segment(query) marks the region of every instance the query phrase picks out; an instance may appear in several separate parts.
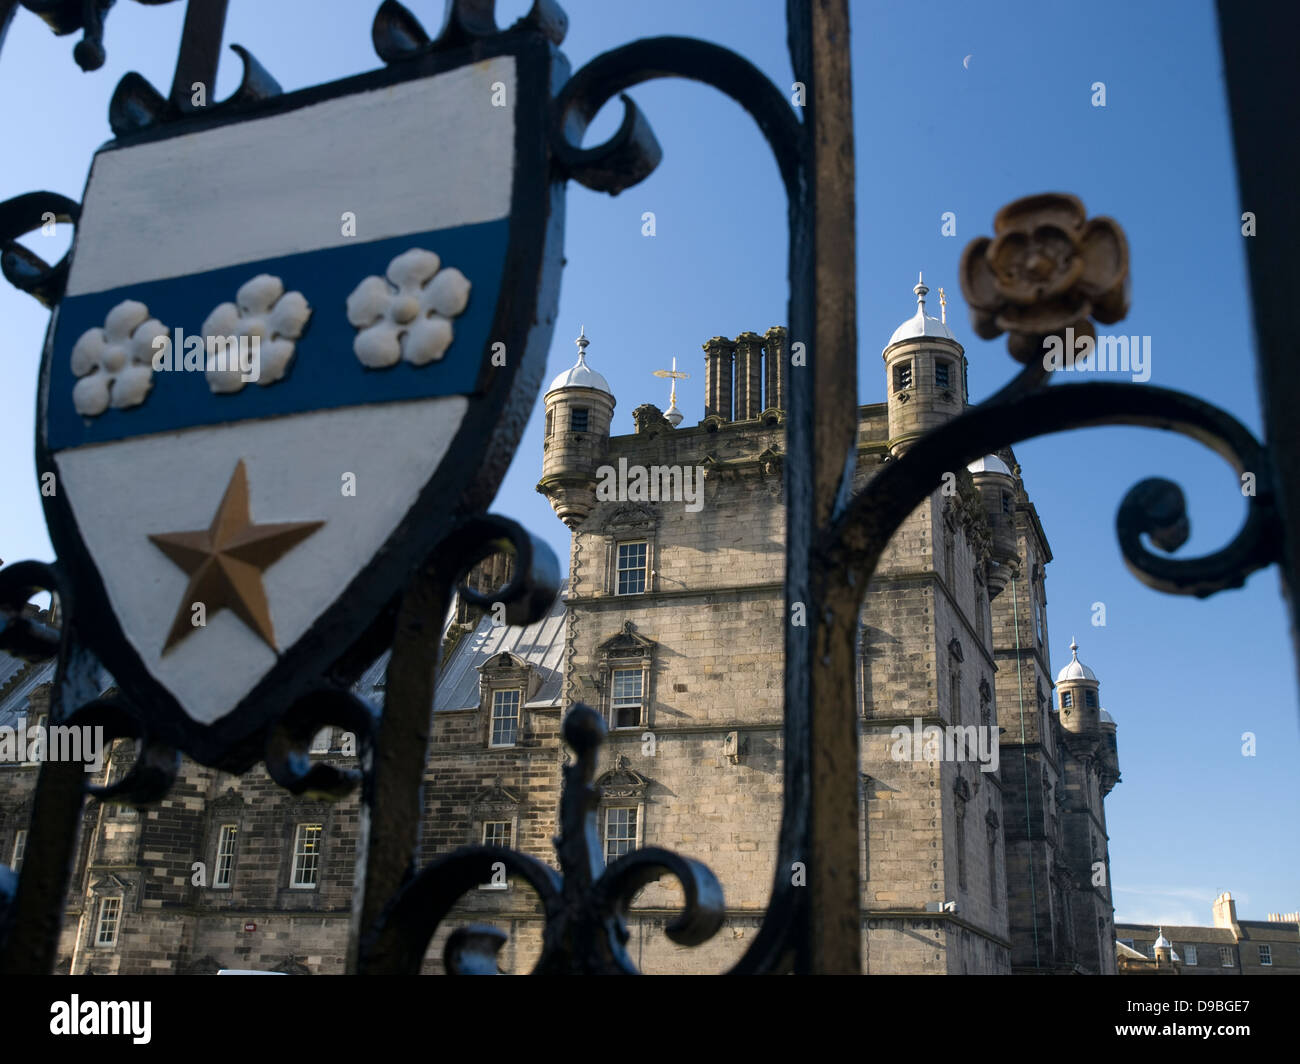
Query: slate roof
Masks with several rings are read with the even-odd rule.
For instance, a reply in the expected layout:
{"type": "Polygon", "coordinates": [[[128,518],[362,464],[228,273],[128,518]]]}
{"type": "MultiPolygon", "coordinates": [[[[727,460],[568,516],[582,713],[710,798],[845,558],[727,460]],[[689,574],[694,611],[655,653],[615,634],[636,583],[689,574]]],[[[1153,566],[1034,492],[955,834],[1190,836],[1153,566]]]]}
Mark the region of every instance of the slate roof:
{"type": "Polygon", "coordinates": [[[1144,940],[1148,938],[1154,940],[1161,927],[1167,939],[1177,943],[1234,945],[1237,941],[1231,929],[1201,926],[1142,925],[1116,924],[1116,936],[1144,940]]]}
{"type": "MultiPolygon", "coordinates": [[[[523,659],[539,671],[543,681],[535,695],[526,705],[531,708],[560,707],[562,694],[566,582],[547,616],[537,623],[524,627],[495,625],[490,616],[483,617],[475,629],[460,640],[439,677],[433,706],[434,712],[470,709],[479,705],[479,667],[495,654],[508,651],[523,659]]],[[[353,690],[376,707],[382,706],[389,655],[387,651],[361,675],[353,690]]],[[[450,612],[444,628],[444,638],[454,615],[450,612]]]]}

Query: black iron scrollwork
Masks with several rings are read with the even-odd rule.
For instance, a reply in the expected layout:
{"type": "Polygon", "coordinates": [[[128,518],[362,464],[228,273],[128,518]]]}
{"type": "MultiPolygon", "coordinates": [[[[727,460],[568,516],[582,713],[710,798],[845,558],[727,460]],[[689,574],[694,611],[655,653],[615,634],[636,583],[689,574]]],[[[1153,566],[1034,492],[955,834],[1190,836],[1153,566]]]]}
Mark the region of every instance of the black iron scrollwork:
{"type": "Polygon", "coordinates": [[[225,100],[209,104],[201,108],[182,108],[175,100],[166,98],[138,73],[130,72],[119,81],[109,104],[109,121],[115,136],[122,137],[196,112],[225,114],[282,94],[281,86],[247,49],[237,43],[229,46],[240,58],[243,66],[241,81],[234,93],[225,100]]]}
{"type": "MultiPolygon", "coordinates": [[[[664,929],[669,938],[681,945],[699,945],[717,932],[726,914],[722,888],[708,868],[699,862],[653,846],[633,851],[604,867],[596,823],[597,790],[593,783],[598,752],[606,734],[605,722],[594,709],[578,702],[565,717],[564,736],[577,759],[564,767],[559,830],[555,845],[561,868],[559,873],[534,858],[506,848],[479,846],[462,848],[432,862],[401,890],[362,944],[362,970],[372,967],[417,974],[431,940],[456,903],[479,885],[504,883],[509,875],[524,880],[539,897],[546,915],[542,951],[532,973],[637,974],[627,950],[626,906],[639,889],[667,874],[676,877],[684,892],[683,912],[664,929]]],[[[495,955],[506,939],[496,930],[476,925],[453,933],[443,955],[448,972],[455,974],[495,974],[495,955]]]]}
{"type": "Polygon", "coordinates": [[[791,201],[795,202],[802,130],[789,102],[755,66],[733,51],[705,41],[681,37],[662,37],[638,41],[597,56],[573,75],[555,99],[552,146],[558,163],[569,177],[590,188],[615,194],[646,178],[663,155],[647,121],[629,98],[621,94],[626,88],[660,77],[681,77],[711,85],[737,102],[752,116],[772,150],[791,201]],[[624,118],[617,133],[605,144],[587,149],[578,147],[590,122],[605,103],[618,94],[624,105],[624,118]]]}
{"type": "Polygon", "coordinates": [[[101,786],[87,786],[87,793],[101,801],[137,805],[147,805],[161,801],[173,785],[180,768],[180,755],[175,749],[151,738],[147,722],[119,693],[113,693],[77,709],[66,722],[73,727],[103,728],[104,752],[114,740],[126,738],[138,740],[139,750],[128,772],[115,782],[101,786]]]}
{"type": "Polygon", "coordinates": [[[53,307],[61,298],[66,286],[70,262],[67,252],[52,266],[18,242],[17,238],[53,223],[75,224],[79,218],[80,204],[58,193],[39,191],[18,196],[0,203],[0,271],[13,286],[31,295],[47,307],[53,307]]]}
{"type": "MultiPolygon", "coordinates": [[[[453,0],[448,5],[444,25],[435,39],[430,37],[417,17],[396,0],[385,0],[377,11],[372,24],[372,41],[377,55],[387,64],[402,62],[435,52],[456,48],[504,32],[495,25],[494,0],[453,0]]],[[[568,29],[568,17],[554,0],[536,0],[530,10],[505,32],[518,28],[537,32],[558,46],[563,41],[568,29]]]]}
{"type": "Polygon", "coordinates": [[[362,772],[311,760],[310,746],[313,739],[324,727],[335,726],[342,728],[353,737],[361,764],[368,765],[375,732],[375,713],[370,706],[349,691],[338,688],[322,688],[296,701],[271,728],[267,739],[264,758],[268,773],[274,781],[293,794],[317,798],[338,799],[352,792],[362,779],[362,772]]]}

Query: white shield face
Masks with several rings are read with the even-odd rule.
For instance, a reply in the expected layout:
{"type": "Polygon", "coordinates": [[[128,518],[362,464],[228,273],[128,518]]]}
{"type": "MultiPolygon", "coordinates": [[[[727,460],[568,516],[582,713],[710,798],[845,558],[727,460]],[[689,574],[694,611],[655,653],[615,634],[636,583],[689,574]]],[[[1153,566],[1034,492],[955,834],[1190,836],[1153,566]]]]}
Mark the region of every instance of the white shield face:
{"type": "Polygon", "coordinates": [[[198,725],[216,723],[256,686],[388,542],[448,453],[473,402],[505,274],[516,155],[516,59],[503,55],[447,72],[308,104],[263,117],[100,152],[88,182],[66,293],[54,319],[43,382],[41,440],[57,474],[57,487],[123,635],[147,671],[198,725]]]}

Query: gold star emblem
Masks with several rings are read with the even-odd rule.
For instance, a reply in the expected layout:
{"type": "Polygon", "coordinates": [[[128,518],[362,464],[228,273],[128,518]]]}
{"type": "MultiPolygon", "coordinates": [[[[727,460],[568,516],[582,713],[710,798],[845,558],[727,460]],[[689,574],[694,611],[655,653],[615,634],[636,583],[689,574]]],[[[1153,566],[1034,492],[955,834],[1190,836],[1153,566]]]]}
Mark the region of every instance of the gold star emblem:
{"type": "Polygon", "coordinates": [[[238,463],[208,530],[154,534],[147,537],[190,578],[163,650],[164,654],[195,629],[191,619],[192,605],[201,601],[212,614],[228,607],[273,650],[277,650],[262,575],[269,566],[325,523],[321,521],[253,525],[249,512],[249,488],[243,459],[238,463]]]}

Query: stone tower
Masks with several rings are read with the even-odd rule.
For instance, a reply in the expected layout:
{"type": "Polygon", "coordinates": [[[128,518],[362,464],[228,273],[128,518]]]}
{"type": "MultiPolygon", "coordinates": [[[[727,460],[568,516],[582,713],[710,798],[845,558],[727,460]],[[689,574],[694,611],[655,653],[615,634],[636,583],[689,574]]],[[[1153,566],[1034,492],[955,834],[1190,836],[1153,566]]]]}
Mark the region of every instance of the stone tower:
{"type": "Polygon", "coordinates": [[[967,392],[964,350],[944,321],[927,315],[924,296],[930,291],[921,279],[913,289],[917,297],[917,312],[895,330],[883,352],[886,369],[889,447],[893,455],[898,456],[917,438],[960,413],[966,402],[967,392]]]}
{"type": "Polygon", "coordinates": [[[586,364],[586,349],[590,343],[583,329],[575,342],[579,350],[578,362],[554,379],[544,397],[545,425],[543,475],[536,489],[546,496],[560,519],[571,528],[582,522],[594,507],[598,464],[607,448],[615,399],[605,378],[586,364]]]}
{"type": "Polygon", "coordinates": [[[1072,660],[1063,667],[1057,678],[1058,706],[1062,727],[1074,736],[1096,737],[1100,731],[1099,682],[1092,670],[1078,660],[1078,645],[1073,639],[1071,644],[1072,660]]]}

